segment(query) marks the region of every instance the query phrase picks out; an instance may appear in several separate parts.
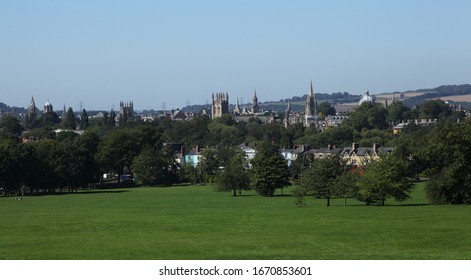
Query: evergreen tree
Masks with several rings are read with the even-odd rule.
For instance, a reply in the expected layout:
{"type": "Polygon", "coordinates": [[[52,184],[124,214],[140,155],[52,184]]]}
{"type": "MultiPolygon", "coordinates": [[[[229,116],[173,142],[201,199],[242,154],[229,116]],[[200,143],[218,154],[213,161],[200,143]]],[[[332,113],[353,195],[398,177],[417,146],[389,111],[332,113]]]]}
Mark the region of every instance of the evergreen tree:
{"type": "Polygon", "coordinates": [[[77,125],[76,117],[74,113],[72,108],[70,107],[69,107],[66,114],[64,122],[64,126],[66,129],[70,129],[75,130],[77,125]]]}
{"type": "Polygon", "coordinates": [[[84,130],[89,126],[89,122],[88,115],[85,109],[83,109],[83,110],[80,117],[80,127],[83,131],[84,130]]]}

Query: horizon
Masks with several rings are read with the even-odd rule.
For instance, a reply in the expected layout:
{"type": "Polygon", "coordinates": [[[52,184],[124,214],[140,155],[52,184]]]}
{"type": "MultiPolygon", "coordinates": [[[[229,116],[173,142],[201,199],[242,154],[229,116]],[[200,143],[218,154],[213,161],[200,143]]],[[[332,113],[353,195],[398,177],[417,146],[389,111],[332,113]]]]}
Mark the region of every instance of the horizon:
{"type": "Polygon", "coordinates": [[[281,1],[239,1],[235,4],[208,0],[196,3],[189,1],[93,1],[67,2],[50,0],[40,1],[23,0],[19,1],[1,1],[0,6],[0,26],[7,27],[0,29],[2,61],[0,65],[0,102],[17,107],[27,107],[33,95],[37,104],[44,104],[48,99],[57,109],[64,105],[77,111],[81,106],[91,111],[117,109],[120,101],[133,101],[137,110],[182,108],[188,105],[209,104],[212,92],[228,92],[233,104],[238,97],[250,102],[255,88],[260,102],[279,100],[308,94],[311,79],[316,93],[348,92],[353,95],[362,95],[367,89],[373,94],[397,92],[448,85],[470,83],[468,75],[471,58],[471,39],[467,34],[467,12],[471,7],[471,2],[461,0],[443,1],[397,1],[387,3],[365,0],[353,2],[340,0],[323,3],[308,1],[295,1],[288,4],[281,1]]]}

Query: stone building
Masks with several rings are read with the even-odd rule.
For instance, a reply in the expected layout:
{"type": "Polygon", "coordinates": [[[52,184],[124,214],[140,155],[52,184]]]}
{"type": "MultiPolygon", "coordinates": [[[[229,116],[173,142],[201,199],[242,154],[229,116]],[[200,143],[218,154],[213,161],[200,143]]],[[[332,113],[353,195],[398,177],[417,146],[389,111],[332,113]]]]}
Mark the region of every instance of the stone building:
{"type": "Polygon", "coordinates": [[[228,114],[229,112],[229,99],[227,91],[224,95],[224,93],[216,93],[216,96],[213,92],[212,97],[211,118],[213,119],[219,117],[220,117],[224,114],[228,114]]]}

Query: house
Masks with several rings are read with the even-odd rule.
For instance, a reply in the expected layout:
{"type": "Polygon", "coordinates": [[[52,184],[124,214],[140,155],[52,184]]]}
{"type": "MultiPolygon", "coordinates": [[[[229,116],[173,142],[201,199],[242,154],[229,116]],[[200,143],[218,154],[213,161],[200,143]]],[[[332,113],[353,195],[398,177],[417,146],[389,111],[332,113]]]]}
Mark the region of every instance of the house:
{"type": "Polygon", "coordinates": [[[339,156],[341,153],[343,149],[344,148],[336,148],[335,145],[329,145],[325,148],[316,149],[312,149],[306,152],[306,153],[311,154],[314,158],[315,159],[320,159],[331,156],[339,156]]]}
{"type": "Polygon", "coordinates": [[[198,145],[196,147],[192,149],[185,153],[184,158],[184,163],[187,164],[191,164],[196,167],[201,161],[202,157],[202,151],[198,145]]]}
{"type": "Polygon", "coordinates": [[[280,150],[280,152],[284,159],[287,161],[289,167],[290,165],[291,167],[291,164],[293,160],[293,153],[292,155],[293,150],[291,149],[284,149],[280,150]]]}
{"type": "Polygon", "coordinates": [[[295,148],[292,152],[292,160],[295,160],[301,155],[310,149],[311,148],[307,145],[298,145],[300,146],[295,146],[295,148]]]}
{"type": "Polygon", "coordinates": [[[240,150],[244,152],[246,156],[246,157],[249,161],[253,159],[254,158],[256,154],[256,150],[252,147],[254,146],[247,143],[242,143],[244,144],[239,145],[240,150]]]}
{"type": "Polygon", "coordinates": [[[345,160],[347,164],[357,166],[361,166],[366,165],[373,160],[378,159],[382,155],[391,154],[395,148],[389,147],[382,147],[378,144],[373,144],[373,147],[360,147],[358,143],[353,143],[351,147],[346,147],[341,151],[340,156],[345,160]]]}

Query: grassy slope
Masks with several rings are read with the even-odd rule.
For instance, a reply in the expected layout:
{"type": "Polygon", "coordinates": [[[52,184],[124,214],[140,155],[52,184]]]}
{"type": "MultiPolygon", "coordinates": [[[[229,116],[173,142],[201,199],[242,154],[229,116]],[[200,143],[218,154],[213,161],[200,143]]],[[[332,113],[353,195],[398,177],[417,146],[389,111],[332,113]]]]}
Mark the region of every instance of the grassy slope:
{"type": "Polygon", "coordinates": [[[353,200],[349,201],[352,205],[344,208],[342,200],[333,200],[333,207],[325,207],[324,200],[306,199],[307,206],[295,207],[293,198],[289,196],[266,198],[251,194],[241,197],[233,197],[226,193],[217,193],[206,187],[141,188],[134,189],[107,190],[95,192],[37,197],[28,197],[19,202],[11,198],[0,198],[0,258],[5,259],[471,259],[471,225],[469,218],[471,211],[470,206],[434,206],[424,205],[422,185],[414,192],[414,198],[401,207],[393,201],[388,201],[389,207],[366,207],[353,200]]]}

